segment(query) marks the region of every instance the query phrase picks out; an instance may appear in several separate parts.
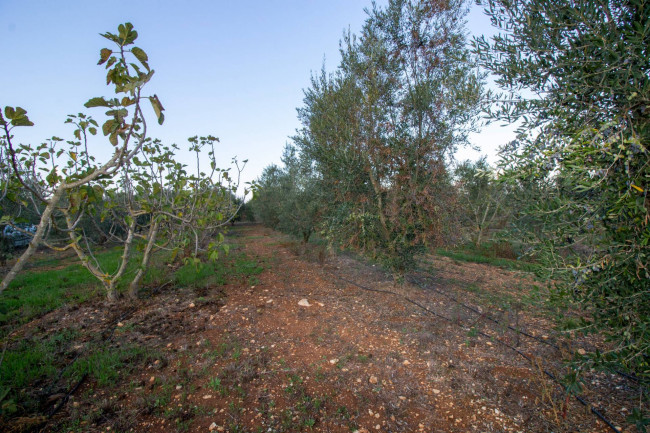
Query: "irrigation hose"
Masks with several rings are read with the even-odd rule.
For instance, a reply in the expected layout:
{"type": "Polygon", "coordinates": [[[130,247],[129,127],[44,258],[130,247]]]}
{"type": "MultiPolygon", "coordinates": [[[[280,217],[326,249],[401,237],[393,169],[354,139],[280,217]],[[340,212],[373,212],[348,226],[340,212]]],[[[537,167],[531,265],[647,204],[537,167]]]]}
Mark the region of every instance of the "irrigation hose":
{"type": "MultiPolygon", "coordinates": [[[[416,277],[412,276],[406,276],[410,283],[411,282],[423,288],[433,291],[478,315],[493,322],[498,325],[503,326],[498,320],[484,313],[482,313],[476,309],[460,301],[454,297],[441,290],[436,288],[431,285],[436,283],[429,282],[428,284],[423,282],[416,277]]],[[[558,345],[533,335],[526,331],[508,325],[507,329],[511,330],[519,334],[530,338],[536,341],[549,346],[559,351],[561,350],[558,345]]],[[[610,370],[611,372],[620,376],[636,384],[640,388],[645,391],[647,388],[646,383],[637,377],[619,370],[610,370]]],[[[425,276],[423,280],[430,280],[430,278],[425,276]]],[[[426,273],[426,271],[418,271],[421,272],[426,273]]]]}
{"type": "MultiPolygon", "coordinates": [[[[462,325],[453,320],[430,309],[416,301],[413,300],[408,297],[389,290],[377,289],[370,288],[359,284],[355,282],[334,274],[330,274],[347,283],[366,291],[392,295],[403,299],[408,302],[433,315],[457,326],[464,328],[462,325]]],[[[574,394],[570,394],[581,404],[586,407],[589,407],[591,412],[607,425],[613,432],[619,433],[621,431],[615,427],[614,424],[601,413],[590,405],[582,398],[574,394]]],[[[481,331],[477,331],[477,334],[497,342],[502,345],[514,351],[533,365],[534,363],[533,358],[511,345],[497,338],[495,338],[481,331]]],[[[541,370],[554,382],[564,388],[565,392],[568,392],[566,387],[551,373],[545,369],[541,370]]]]}

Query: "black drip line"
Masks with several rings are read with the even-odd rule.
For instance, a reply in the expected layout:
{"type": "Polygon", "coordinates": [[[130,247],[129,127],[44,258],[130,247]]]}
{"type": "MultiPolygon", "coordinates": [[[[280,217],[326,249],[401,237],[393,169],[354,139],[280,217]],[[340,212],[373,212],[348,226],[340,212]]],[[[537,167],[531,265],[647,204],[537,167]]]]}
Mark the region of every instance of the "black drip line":
{"type": "MultiPolygon", "coordinates": [[[[404,295],[392,291],[381,289],[375,289],[364,286],[352,281],[336,275],[332,274],[335,277],[347,283],[366,291],[387,294],[399,297],[427,312],[433,315],[457,326],[464,328],[461,324],[449,318],[434,311],[404,295]]],[[[601,413],[582,398],[574,394],[571,394],[579,403],[586,407],[589,407],[591,412],[607,425],[613,432],[619,433],[620,431],[616,428],[612,422],[601,413]]],[[[476,330],[477,334],[494,341],[512,350],[532,364],[534,364],[533,358],[511,345],[482,331],[476,330]]],[[[541,370],[554,382],[562,387],[568,392],[565,386],[557,379],[555,375],[545,369],[541,370]]]]}

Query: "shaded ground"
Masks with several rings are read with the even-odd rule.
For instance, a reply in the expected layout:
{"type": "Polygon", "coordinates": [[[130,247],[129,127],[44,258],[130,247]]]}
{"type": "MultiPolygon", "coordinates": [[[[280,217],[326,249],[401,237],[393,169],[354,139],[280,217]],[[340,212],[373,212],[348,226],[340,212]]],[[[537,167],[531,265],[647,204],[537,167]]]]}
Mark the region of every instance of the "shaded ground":
{"type": "MultiPolygon", "coordinates": [[[[61,343],[62,366],[83,355],[86,345],[103,345],[107,352],[125,354],[119,372],[109,367],[103,377],[96,372],[83,378],[83,370],[66,382],[38,382],[28,390],[40,404],[32,412],[46,415],[63,402],[59,411],[49,419],[34,416],[7,418],[3,431],[165,432],[170,431],[286,432],[303,431],[338,432],[595,432],[611,430],[545,376],[543,369],[561,376],[557,362],[561,357],[597,343],[582,340],[564,341],[550,331],[550,312],[542,308],[545,292],[532,278],[485,265],[458,263],[446,258],[428,258],[422,265],[429,273],[421,273],[402,286],[395,287],[390,276],[347,255],[327,256],[321,247],[301,247],[285,236],[258,226],[241,226],[232,231],[229,239],[264,268],[263,273],[243,273],[237,281],[190,288],[154,286],[139,304],[105,308],[96,302],[60,309],[28,324],[13,333],[13,339],[67,332],[71,336],[61,343]],[[536,361],[532,364],[501,342],[514,347],[536,361]],[[540,341],[519,335],[513,329],[523,329],[540,341]],[[479,311],[473,312],[449,299],[457,299],[479,311]],[[371,289],[388,290],[393,294],[368,291],[349,282],[371,289]],[[66,403],[66,394],[78,385],[66,403]],[[305,298],[311,306],[298,305],[305,298]]],[[[633,384],[616,375],[594,373],[588,377],[584,398],[618,425],[632,432],[623,421],[639,397],[633,384]]]]}

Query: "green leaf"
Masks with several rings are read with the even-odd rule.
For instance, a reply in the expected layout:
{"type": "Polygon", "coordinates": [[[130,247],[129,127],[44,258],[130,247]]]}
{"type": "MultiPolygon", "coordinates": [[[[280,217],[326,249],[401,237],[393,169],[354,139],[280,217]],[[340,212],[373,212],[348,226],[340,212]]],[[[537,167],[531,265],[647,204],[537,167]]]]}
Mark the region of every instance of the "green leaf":
{"type": "Polygon", "coordinates": [[[109,32],[102,34],[99,35],[117,44],[120,44],[120,39],[115,35],[109,32]]]}
{"type": "Polygon", "coordinates": [[[164,109],[157,96],[154,93],[154,97],[149,97],[149,99],[156,115],[158,119],[158,124],[162,125],[164,121],[164,114],[161,112],[165,110],[164,109]]]}
{"type": "Polygon", "coordinates": [[[14,126],[32,126],[35,124],[29,120],[26,116],[23,116],[12,120],[11,124],[14,126]]]}
{"type": "Polygon", "coordinates": [[[144,65],[148,62],[148,58],[147,54],[140,48],[138,47],[134,47],[132,48],[131,49],[131,53],[144,65]]]}
{"type": "Polygon", "coordinates": [[[116,122],[112,119],[109,119],[103,124],[102,129],[104,136],[108,135],[116,129],[115,124],[116,126],[116,122]]]}
{"type": "Polygon", "coordinates": [[[56,184],[59,178],[56,171],[56,168],[55,168],[46,176],[46,180],[50,186],[52,186],[56,184]]]}
{"type": "Polygon", "coordinates": [[[87,108],[98,107],[111,107],[111,105],[102,97],[96,97],[92,98],[83,105],[87,108]]]}
{"type": "Polygon", "coordinates": [[[133,30],[133,25],[128,22],[124,24],[120,24],[118,27],[119,38],[121,39],[120,44],[122,46],[128,45],[132,43],[138,36],[137,32],[133,30]]]}
{"type": "Polygon", "coordinates": [[[111,57],[106,65],[106,69],[110,68],[112,66],[117,62],[117,58],[113,56],[114,57],[111,57]]]}
{"type": "Polygon", "coordinates": [[[4,112],[5,110],[5,117],[10,120],[12,120],[15,115],[15,111],[13,107],[7,106],[6,105],[4,112]]]}
{"type": "Polygon", "coordinates": [[[100,65],[106,62],[111,55],[113,51],[107,48],[104,48],[100,50],[100,59],[97,64],[100,65]]]}
{"type": "Polygon", "coordinates": [[[27,111],[20,107],[14,107],[6,106],[4,112],[5,110],[5,117],[10,120],[13,126],[33,126],[33,122],[30,121],[26,115],[27,111]]]}

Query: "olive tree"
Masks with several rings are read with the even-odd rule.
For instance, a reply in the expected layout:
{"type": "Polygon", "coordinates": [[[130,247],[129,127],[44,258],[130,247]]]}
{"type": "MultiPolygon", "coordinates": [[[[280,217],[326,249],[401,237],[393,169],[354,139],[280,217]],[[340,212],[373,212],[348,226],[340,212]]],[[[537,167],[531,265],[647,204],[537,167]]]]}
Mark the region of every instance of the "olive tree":
{"type": "Polygon", "coordinates": [[[316,231],[321,221],[323,197],[320,182],[313,170],[311,161],[301,158],[294,146],[286,145],[282,159],[283,167],[272,165],[266,167],[258,183],[258,189],[251,204],[259,221],[268,226],[300,238],[303,243],[307,243],[312,234],[316,231]]]}
{"type": "Polygon", "coordinates": [[[551,0],[521,1],[489,0],[484,2],[488,14],[501,33],[491,39],[476,39],[476,49],[483,65],[497,77],[497,82],[505,92],[497,97],[490,114],[495,118],[522,121],[519,139],[504,149],[501,166],[507,178],[515,185],[532,185],[543,195],[529,202],[525,214],[533,230],[520,232],[532,240],[537,252],[553,270],[558,292],[577,303],[588,316],[579,323],[568,324],[586,331],[600,331],[612,342],[608,349],[591,354],[582,359],[583,363],[622,369],[646,380],[650,377],[650,229],[650,104],[650,20],[650,4],[644,1],[594,0],[583,2],[551,0]]]}
{"type": "Polygon", "coordinates": [[[447,163],[456,148],[466,142],[468,132],[472,130],[481,94],[481,78],[467,49],[463,24],[466,5],[463,1],[435,1],[391,0],[385,8],[373,7],[359,37],[347,33],[341,43],[342,62],[334,74],[324,72],[312,79],[312,86],[305,91],[304,105],[298,112],[303,125],[294,139],[304,157],[311,160],[320,176],[327,197],[326,234],[340,244],[356,248],[376,257],[388,265],[397,277],[414,264],[413,256],[428,244],[440,242],[444,236],[447,204],[454,198],[447,163]]]}
{"type": "Polygon", "coordinates": [[[507,217],[508,211],[505,201],[507,197],[507,187],[496,179],[496,174],[486,161],[485,156],[477,161],[464,161],[455,168],[454,173],[460,204],[463,213],[461,217],[467,220],[471,228],[471,237],[475,246],[480,246],[495,223],[507,217]]]}

